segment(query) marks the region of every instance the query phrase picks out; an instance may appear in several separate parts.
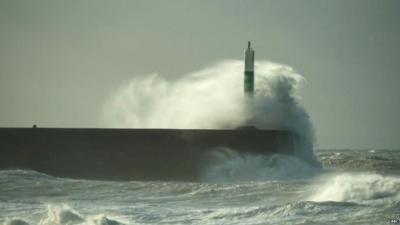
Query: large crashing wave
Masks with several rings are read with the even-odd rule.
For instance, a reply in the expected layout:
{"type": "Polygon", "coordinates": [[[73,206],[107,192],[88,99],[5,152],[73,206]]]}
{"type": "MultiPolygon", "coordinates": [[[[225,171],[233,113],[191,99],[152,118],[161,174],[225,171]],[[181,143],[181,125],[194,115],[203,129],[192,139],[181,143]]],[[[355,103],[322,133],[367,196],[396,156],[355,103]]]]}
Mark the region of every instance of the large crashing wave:
{"type": "Polygon", "coordinates": [[[327,201],[344,202],[365,203],[399,201],[400,199],[400,177],[396,176],[384,176],[372,173],[345,173],[341,174],[337,174],[326,178],[325,184],[318,188],[315,193],[308,199],[311,201],[322,202],[327,201]]]}
{"type": "Polygon", "coordinates": [[[296,147],[296,157],[315,165],[317,161],[313,153],[314,130],[308,114],[298,102],[297,90],[305,83],[305,79],[294,71],[291,67],[266,61],[258,61],[255,65],[255,99],[250,104],[245,98],[243,92],[243,61],[225,61],[198,71],[184,75],[180,80],[173,82],[168,82],[156,74],[152,74],[141,78],[136,78],[116,92],[105,104],[102,111],[101,121],[104,126],[111,127],[140,128],[162,128],[215,129],[222,128],[231,129],[250,124],[262,129],[286,129],[294,132],[300,137],[296,147]]]}

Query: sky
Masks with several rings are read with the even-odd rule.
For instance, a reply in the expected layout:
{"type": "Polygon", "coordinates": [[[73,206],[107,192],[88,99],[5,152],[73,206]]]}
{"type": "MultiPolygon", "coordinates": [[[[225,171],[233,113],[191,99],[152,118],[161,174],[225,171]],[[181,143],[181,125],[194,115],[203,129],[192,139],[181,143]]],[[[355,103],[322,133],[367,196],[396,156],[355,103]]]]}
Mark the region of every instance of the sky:
{"type": "Polygon", "coordinates": [[[166,79],[173,81],[188,73],[202,69],[221,60],[230,59],[241,59],[247,41],[251,40],[256,53],[256,59],[267,60],[291,66],[308,80],[301,93],[301,102],[309,113],[315,125],[317,136],[316,148],[400,148],[400,93],[398,89],[400,82],[400,0],[301,0],[255,0],[251,1],[233,0],[171,0],[167,1],[139,0],[0,0],[0,127],[30,127],[34,124],[43,127],[100,127],[96,118],[105,100],[123,84],[135,77],[144,76],[155,72],[166,79]]]}

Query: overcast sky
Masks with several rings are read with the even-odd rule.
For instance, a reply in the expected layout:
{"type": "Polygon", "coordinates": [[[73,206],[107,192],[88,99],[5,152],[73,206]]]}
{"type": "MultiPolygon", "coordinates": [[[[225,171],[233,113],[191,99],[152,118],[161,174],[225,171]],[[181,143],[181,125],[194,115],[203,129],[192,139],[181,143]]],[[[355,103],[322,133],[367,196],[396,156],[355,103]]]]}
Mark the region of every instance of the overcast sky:
{"type": "Polygon", "coordinates": [[[198,70],[223,59],[241,59],[246,40],[251,40],[256,51],[256,58],[268,60],[292,66],[307,79],[308,83],[302,92],[302,103],[310,114],[317,130],[317,148],[400,148],[400,41],[400,1],[394,0],[292,0],[234,1],[204,1],[170,0],[166,1],[102,0],[0,0],[0,126],[31,126],[35,123],[40,126],[73,127],[98,127],[96,118],[105,99],[122,84],[135,77],[157,72],[167,79],[175,80],[186,73],[198,70]]]}

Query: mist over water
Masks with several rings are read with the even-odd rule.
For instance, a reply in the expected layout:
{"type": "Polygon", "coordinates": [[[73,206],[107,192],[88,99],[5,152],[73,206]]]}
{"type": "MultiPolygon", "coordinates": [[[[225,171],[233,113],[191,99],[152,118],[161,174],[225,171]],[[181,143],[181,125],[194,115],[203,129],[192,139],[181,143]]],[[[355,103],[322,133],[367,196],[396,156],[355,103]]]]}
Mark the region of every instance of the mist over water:
{"type": "Polygon", "coordinates": [[[198,129],[234,129],[241,126],[252,125],[260,129],[279,129],[290,130],[296,133],[299,137],[296,156],[308,162],[318,164],[313,153],[314,131],[311,121],[307,113],[299,103],[298,91],[305,82],[304,78],[288,66],[265,61],[258,61],[255,65],[255,97],[253,101],[246,99],[243,92],[243,73],[244,65],[242,61],[232,60],[218,63],[201,70],[184,75],[180,80],[170,83],[155,73],[142,78],[135,78],[128,84],[121,87],[105,104],[101,116],[101,122],[108,127],[143,128],[175,128],[198,129]]]}

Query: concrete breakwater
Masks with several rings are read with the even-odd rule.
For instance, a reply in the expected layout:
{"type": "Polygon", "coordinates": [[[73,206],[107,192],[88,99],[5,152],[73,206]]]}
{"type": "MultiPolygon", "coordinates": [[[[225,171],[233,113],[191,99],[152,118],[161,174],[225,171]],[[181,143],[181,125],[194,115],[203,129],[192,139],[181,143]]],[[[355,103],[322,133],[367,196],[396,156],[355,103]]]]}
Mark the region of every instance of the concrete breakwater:
{"type": "Polygon", "coordinates": [[[255,154],[265,154],[278,153],[291,154],[295,149],[295,135],[289,131],[277,130],[242,129],[230,130],[168,129],[106,129],[84,128],[0,128],[0,169],[31,169],[55,176],[84,179],[115,180],[179,180],[196,181],[200,179],[203,169],[212,163],[212,153],[224,149],[229,149],[238,153],[255,154]]]}

